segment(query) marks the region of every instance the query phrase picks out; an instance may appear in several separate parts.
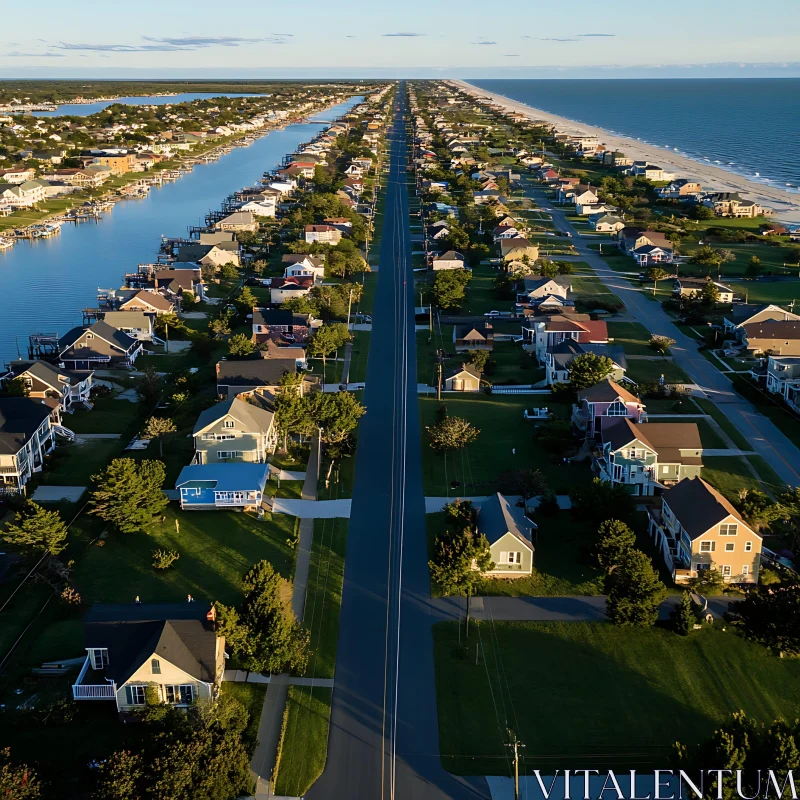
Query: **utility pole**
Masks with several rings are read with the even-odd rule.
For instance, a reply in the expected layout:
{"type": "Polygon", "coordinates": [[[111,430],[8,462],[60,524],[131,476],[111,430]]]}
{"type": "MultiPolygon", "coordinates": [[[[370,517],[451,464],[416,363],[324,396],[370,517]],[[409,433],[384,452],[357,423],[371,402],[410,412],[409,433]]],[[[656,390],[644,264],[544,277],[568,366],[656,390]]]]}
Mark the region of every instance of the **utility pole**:
{"type": "Polygon", "coordinates": [[[349,298],[347,318],[347,330],[350,331],[350,324],[352,301],[352,297],[353,289],[351,288],[349,292],[349,298]]]}
{"type": "Polygon", "coordinates": [[[442,381],[442,371],[443,351],[439,348],[437,351],[437,373],[438,377],[437,382],[437,400],[441,401],[442,381]]]}
{"type": "Polygon", "coordinates": [[[512,742],[506,744],[507,747],[513,747],[514,753],[514,770],[515,792],[515,800],[519,800],[519,748],[523,748],[526,746],[519,742],[514,732],[510,728],[508,732],[512,742]]]}

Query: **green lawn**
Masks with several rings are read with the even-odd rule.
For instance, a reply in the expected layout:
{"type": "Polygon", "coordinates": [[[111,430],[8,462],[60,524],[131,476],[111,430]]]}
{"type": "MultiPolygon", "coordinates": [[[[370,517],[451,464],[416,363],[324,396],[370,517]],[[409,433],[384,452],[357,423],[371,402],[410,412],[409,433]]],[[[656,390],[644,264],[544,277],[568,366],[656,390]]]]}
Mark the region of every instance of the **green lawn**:
{"type": "Polygon", "coordinates": [[[756,455],[746,456],[747,460],[756,471],[762,481],[768,489],[774,493],[778,493],[786,488],[785,484],[775,471],[761,456],[756,455]]]}
{"type": "MultiPolygon", "coordinates": [[[[603,582],[601,573],[591,565],[588,551],[594,539],[588,526],[574,520],[568,512],[561,511],[550,517],[536,516],[538,530],[534,531],[534,572],[530,577],[511,579],[486,579],[477,593],[483,595],[530,596],[601,595],[603,582]]],[[[444,513],[426,515],[429,552],[433,547],[436,536],[444,529],[444,513]]],[[[441,596],[438,588],[432,584],[432,595],[441,596]]]]}
{"type": "Polygon", "coordinates": [[[509,299],[503,300],[498,298],[495,291],[495,280],[500,273],[495,267],[487,265],[478,265],[472,269],[472,278],[467,287],[466,299],[463,305],[462,314],[480,315],[492,310],[509,311],[513,309],[513,301],[509,299]]]}
{"type": "Polygon", "coordinates": [[[420,415],[423,432],[423,477],[425,494],[429,496],[485,495],[495,490],[497,477],[505,470],[523,468],[537,468],[545,472],[551,488],[558,493],[566,493],[572,485],[589,482],[592,474],[587,464],[563,464],[560,457],[551,456],[539,444],[536,438],[536,425],[523,419],[523,409],[546,406],[559,417],[568,418],[572,406],[549,396],[507,396],[478,393],[464,397],[451,394],[442,397],[449,415],[465,418],[481,431],[479,438],[462,451],[441,455],[431,451],[423,430],[437,421],[438,402],[435,397],[420,397],[420,415]]]}
{"type": "Polygon", "coordinates": [[[92,401],[94,406],[93,410],[77,409],[72,414],[64,416],[64,426],[78,433],[108,433],[123,434],[129,427],[133,419],[142,415],[141,404],[122,399],[117,399],[118,391],[113,395],[101,396],[92,401]]]}
{"type": "Polygon", "coordinates": [[[328,688],[290,686],[288,692],[288,702],[283,722],[274,789],[276,796],[302,797],[323,771],[327,755],[327,745],[331,710],[332,690],[328,688]]]}
{"type": "MultiPolygon", "coordinates": [[[[598,307],[598,304],[606,304],[615,305],[623,308],[624,304],[618,296],[610,292],[600,279],[591,275],[574,277],[572,282],[576,309],[582,311],[591,311],[598,307]]],[[[573,265],[574,269],[580,265],[573,265]]]]}
{"type": "Polygon", "coordinates": [[[190,593],[198,599],[218,600],[230,604],[239,600],[241,593],[241,578],[256,561],[266,559],[286,578],[292,578],[294,559],[293,541],[296,521],[294,517],[283,515],[268,515],[263,521],[244,513],[210,511],[179,512],[172,504],[166,512],[166,521],[154,523],[147,533],[125,534],[111,530],[103,546],[92,545],[76,564],[74,576],[77,588],[88,602],[131,602],[138,594],[143,602],[180,602],[190,593]],[[152,566],[152,551],[159,548],[180,551],[180,558],[169,570],[155,570],[152,566]]]}
{"type": "Polygon", "coordinates": [[[507,728],[513,728],[526,747],[524,770],[562,768],[645,769],[667,764],[674,741],[693,745],[709,737],[717,725],[739,708],[758,721],[769,722],[778,717],[794,719],[800,707],[800,659],[777,659],[761,646],[747,642],[735,634],[708,627],[686,638],[662,628],[624,628],[605,623],[503,623],[481,623],[466,644],[460,643],[457,623],[439,623],[433,628],[441,753],[443,766],[456,774],[509,775],[507,728]]]}
{"type": "Polygon", "coordinates": [[[52,485],[90,486],[91,476],[101,471],[110,460],[121,455],[125,444],[123,439],[98,439],[79,442],[60,442],[39,477],[41,483],[52,485]]]}
{"type": "Polygon", "coordinates": [[[370,332],[364,331],[355,331],[351,358],[349,380],[351,383],[362,382],[366,380],[369,347],[370,341],[370,332]]]}
{"type": "Polygon", "coordinates": [[[311,632],[311,654],[306,675],[322,678],[333,678],[334,674],[338,637],[347,535],[349,520],[338,519],[318,519],[314,521],[314,532],[303,624],[311,632]]]}
{"type": "Polygon", "coordinates": [[[245,743],[251,753],[257,744],[259,723],[267,689],[267,684],[223,682],[221,690],[223,694],[232,696],[244,706],[248,713],[248,724],[244,736],[245,743]]]}
{"type": "Polygon", "coordinates": [[[654,384],[659,382],[660,376],[664,375],[665,382],[669,384],[686,384],[693,383],[684,370],[672,360],[665,358],[655,360],[629,360],[626,377],[639,383],[647,383],[654,384]]]}
{"type": "Polygon", "coordinates": [[[732,501],[736,501],[738,492],[742,489],[755,490],[761,491],[763,488],[759,480],[753,476],[748,467],[746,459],[740,456],[712,456],[703,458],[704,467],[702,471],[702,477],[732,501]]]}
{"type": "Polygon", "coordinates": [[[607,324],[609,339],[613,339],[612,344],[622,345],[626,355],[639,355],[652,356],[656,352],[648,345],[651,335],[644,326],[639,323],[609,321],[607,324]]]}
{"type": "Polygon", "coordinates": [[[720,408],[711,401],[705,398],[693,398],[693,401],[698,405],[702,412],[707,414],[713,418],[739,449],[746,450],[752,449],[750,442],[728,418],[720,408]]]}

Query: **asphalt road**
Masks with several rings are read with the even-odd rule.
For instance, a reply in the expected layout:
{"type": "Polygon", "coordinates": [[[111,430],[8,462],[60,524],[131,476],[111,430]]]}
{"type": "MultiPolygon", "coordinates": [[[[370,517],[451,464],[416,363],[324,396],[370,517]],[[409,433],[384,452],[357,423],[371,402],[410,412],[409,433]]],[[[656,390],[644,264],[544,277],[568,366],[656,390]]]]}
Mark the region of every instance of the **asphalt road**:
{"type": "Polygon", "coordinates": [[[332,715],[326,770],[307,795],[312,800],[341,800],[490,798],[484,779],[460,779],[440,767],[431,624],[439,616],[430,604],[417,395],[412,269],[406,180],[405,85],[400,85],[391,138],[390,169],[364,401],[368,410],[360,425],[355,482],[348,538],[332,715]]]}
{"type": "Polygon", "coordinates": [[[627,315],[644,325],[651,333],[669,336],[677,342],[671,348],[674,360],[723,412],[752,444],[756,453],[764,459],[788,485],[800,485],[800,451],[779,429],[774,423],[762,414],[748,401],[736,392],[730,380],[712,365],[697,349],[697,343],[676,328],[671,317],[664,312],[660,303],[647,298],[642,290],[608,267],[596,251],[589,249],[586,240],[564,217],[564,212],[554,205],[541,188],[531,190],[531,196],[543,207],[552,208],[553,222],[558,230],[570,232],[575,246],[581,259],[589,264],[603,283],[625,303],[627,315]]]}

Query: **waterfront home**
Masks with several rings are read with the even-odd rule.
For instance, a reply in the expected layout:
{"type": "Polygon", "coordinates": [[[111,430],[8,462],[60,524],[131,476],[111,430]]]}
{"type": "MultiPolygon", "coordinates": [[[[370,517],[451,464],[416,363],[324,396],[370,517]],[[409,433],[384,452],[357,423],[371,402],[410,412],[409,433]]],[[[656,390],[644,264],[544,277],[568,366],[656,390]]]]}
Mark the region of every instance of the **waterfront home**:
{"type": "Polygon", "coordinates": [[[752,218],[773,213],[771,209],[766,208],[752,201],[744,200],[737,192],[713,192],[702,195],[701,204],[713,210],[716,216],[725,217],[752,218]]]}
{"type": "Polygon", "coordinates": [[[685,582],[697,577],[705,570],[714,569],[719,571],[725,583],[754,584],[758,583],[762,537],[745,522],[741,515],[725,497],[701,478],[687,478],[664,492],[661,497],[661,508],[649,507],[649,531],[676,583],[685,582]]]}
{"type": "Polygon", "coordinates": [[[116,153],[101,153],[94,157],[92,163],[109,169],[112,175],[123,175],[136,169],[136,154],[132,152],[116,153]]]}
{"type": "Polygon", "coordinates": [[[614,233],[624,228],[626,224],[623,219],[612,214],[602,213],[595,215],[590,215],[589,220],[589,225],[594,231],[601,232],[614,233]]]}
{"type": "Polygon", "coordinates": [[[119,310],[127,312],[139,312],[156,315],[169,314],[173,313],[175,306],[173,301],[154,291],[140,290],[119,305],[119,310]]]}
{"type": "Polygon", "coordinates": [[[45,182],[38,180],[31,180],[18,184],[14,184],[0,183],[0,201],[14,208],[29,208],[43,201],[46,197],[45,182]]]}
{"type": "Polygon", "coordinates": [[[236,360],[222,360],[216,364],[216,374],[217,394],[220,399],[229,399],[243,393],[256,393],[260,395],[270,395],[276,392],[282,377],[286,374],[295,374],[299,367],[305,366],[305,351],[301,348],[290,347],[280,348],[269,342],[273,349],[267,354],[271,357],[236,360]]]}
{"type": "Polygon", "coordinates": [[[270,466],[264,463],[218,462],[209,464],[193,464],[183,468],[176,483],[180,498],[181,510],[232,510],[257,511],[261,509],[270,466]]]}
{"type": "Polygon", "coordinates": [[[464,269],[466,266],[466,258],[460,253],[453,250],[449,250],[445,252],[434,256],[431,261],[431,269],[437,271],[455,269],[464,269]]]}
{"type": "Polygon", "coordinates": [[[277,442],[277,436],[273,412],[238,397],[233,397],[208,408],[200,414],[193,430],[195,453],[194,463],[206,464],[224,461],[263,463],[273,451],[277,442]]]}
{"type": "Polygon", "coordinates": [[[492,324],[488,322],[482,322],[474,325],[467,324],[463,325],[455,325],[453,329],[453,341],[456,353],[460,353],[472,350],[479,350],[492,351],[494,347],[494,333],[492,324]]]}
{"type": "Polygon", "coordinates": [[[13,494],[24,493],[26,485],[33,474],[42,470],[45,457],[55,449],[55,427],[52,420],[53,408],[42,399],[27,397],[0,397],[0,494],[13,494]]]}
{"type": "Polygon", "coordinates": [[[540,363],[544,363],[545,351],[565,340],[573,340],[581,344],[606,344],[608,340],[607,324],[601,320],[591,320],[590,315],[567,312],[537,317],[527,317],[523,320],[521,328],[523,339],[523,347],[528,350],[533,350],[540,363]]]}
{"type": "Polygon", "coordinates": [[[299,344],[304,343],[308,337],[315,318],[310,314],[297,313],[287,309],[257,308],[253,309],[252,329],[254,341],[259,344],[273,338],[299,344]]]}
{"type": "Polygon", "coordinates": [[[173,269],[163,269],[155,271],[153,279],[155,289],[166,292],[168,296],[176,299],[181,297],[184,293],[189,293],[200,299],[205,299],[204,288],[200,268],[175,268],[173,269]]]}
{"type": "Polygon", "coordinates": [[[342,233],[340,229],[331,225],[322,225],[306,225],[304,231],[304,237],[306,242],[321,242],[335,245],[342,239],[342,233]]]}
{"type": "Polygon", "coordinates": [[[34,168],[22,165],[10,168],[0,169],[0,183],[11,184],[21,184],[35,179],[36,173],[34,168]]]}
{"type": "Polygon", "coordinates": [[[481,373],[474,365],[465,363],[460,367],[454,369],[444,378],[444,391],[478,392],[480,388],[481,377],[481,373]]]}
{"type": "Polygon", "coordinates": [[[231,262],[235,266],[240,266],[238,242],[232,246],[225,246],[226,243],[212,244],[198,244],[181,245],[176,256],[176,263],[181,264],[197,264],[201,266],[207,266],[220,267],[231,262]]]}
{"type": "Polygon", "coordinates": [[[599,383],[578,392],[577,401],[573,406],[571,420],[578,430],[586,434],[587,438],[594,438],[602,429],[605,423],[621,417],[627,417],[638,423],[646,421],[645,406],[640,400],[620,385],[608,378],[599,383]]]}
{"type": "Polygon", "coordinates": [[[268,202],[264,200],[257,201],[253,200],[243,204],[238,210],[244,212],[250,212],[256,217],[269,217],[274,218],[276,215],[276,206],[275,202],[268,202]]]}
{"type": "Polygon", "coordinates": [[[9,373],[3,378],[3,382],[15,378],[20,378],[24,381],[28,398],[56,401],[62,412],[70,412],[75,405],[81,404],[91,409],[90,398],[93,381],[93,372],[77,373],[62,369],[46,361],[36,360],[20,360],[9,363],[9,373]]]}
{"type": "Polygon", "coordinates": [[[547,348],[544,355],[544,363],[546,371],[545,380],[548,386],[569,383],[571,362],[578,356],[589,353],[610,358],[614,368],[608,376],[617,383],[624,379],[627,368],[627,361],[623,348],[616,345],[612,346],[601,344],[581,344],[572,339],[565,339],[558,344],[547,348]]]}
{"type": "MultiPolygon", "coordinates": [[[[712,282],[710,278],[702,278],[680,277],[675,280],[673,288],[673,293],[678,296],[684,298],[697,299],[708,282],[712,282]]],[[[721,304],[733,304],[734,294],[733,288],[718,281],[713,281],[719,293],[717,302],[721,304]]]]}
{"type": "Polygon", "coordinates": [[[307,296],[315,284],[314,278],[310,277],[292,277],[284,278],[274,277],[269,280],[270,296],[270,302],[276,305],[280,304],[287,300],[297,297],[307,296]]]}
{"type": "Polygon", "coordinates": [[[532,532],[538,526],[527,517],[524,510],[515,506],[504,496],[498,492],[480,503],[477,510],[477,528],[479,533],[485,535],[489,544],[494,567],[483,575],[492,578],[513,578],[524,577],[532,575],[534,551],[532,540],[532,532]]]}
{"type": "Polygon", "coordinates": [[[51,170],[42,174],[42,179],[48,181],[60,182],[70,187],[87,188],[95,188],[101,185],[103,181],[102,174],[79,168],[66,168],[64,169],[51,170]]]}
{"type": "Polygon", "coordinates": [[[784,356],[800,356],[800,321],[792,321],[766,320],[766,321],[746,324],[741,327],[742,333],[741,340],[750,355],[762,354],[784,356]]]}
{"type": "Polygon", "coordinates": [[[225,657],[225,638],[217,634],[215,609],[207,603],[193,601],[180,604],[160,604],[132,603],[121,605],[94,604],[83,618],[84,644],[87,655],[72,690],[73,701],[106,700],[115,702],[117,711],[129,711],[143,708],[149,701],[148,690],[156,693],[155,701],[185,708],[200,700],[214,700],[218,695],[224,673],[225,657]]]}
{"type": "Polygon", "coordinates": [[[154,336],[153,325],[153,316],[143,312],[122,310],[105,312],[103,319],[107,324],[125,333],[136,340],[151,342],[158,338],[154,336]]]}
{"type": "Polygon", "coordinates": [[[142,351],[141,342],[101,320],[86,328],[77,327],[71,330],[58,340],[58,366],[71,370],[88,371],[100,368],[131,368],[142,351]]]}
{"type": "Polygon", "coordinates": [[[259,224],[251,212],[236,211],[213,224],[214,230],[221,231],[246,232],[254,232],[258,230],[259,224]]]}
{"type": "Polygon", "coordinates": [[[724,323],[724,330],[727,335],[732,335],[741,340],[744,333],[743,326],[747,324],[752,324],[771,320],[784,321],[800,321],[800,315],[785,310],[778,305],[770,304],[737,304],[732,306],[731,310],[725,314],[724,323]]]}
{"type": "Polygon", "coordinates": [[[305,278],[310,277],[316,282],[321,281],[325,273],[325,264],[322,258],[305,254],[286,254],[282,256],[281,262],[284,267],[284,278],[305,278]]]}
{"type": "Polygon", "coordinates": [[[634,161],[629,170],[627,170],[629,174],[645,178],[650,181],[657,181],[672,180],[672,175],[659,166],[645,161],[634,161]]]}
{"type": "Polygon", "coordinates": [[[701,184],[690,179],[682,178],[673,181],[666,186],[657,189],[657,194],[663,199],[686,200],[693,199],[702,192],[702,188],[701,184]]]}
{"type": "Polygon", "coordinates": [[[606,482],[623,484],[630,487],[633,495],[650,495],[670,484],[676,483],[685,478],[700,477],[703,449],[697,423],[646,423],[634,424],[627,416],[607,422],[601,429],[601,452],[595,457],[593,465],[600,478],[606,482]]]}

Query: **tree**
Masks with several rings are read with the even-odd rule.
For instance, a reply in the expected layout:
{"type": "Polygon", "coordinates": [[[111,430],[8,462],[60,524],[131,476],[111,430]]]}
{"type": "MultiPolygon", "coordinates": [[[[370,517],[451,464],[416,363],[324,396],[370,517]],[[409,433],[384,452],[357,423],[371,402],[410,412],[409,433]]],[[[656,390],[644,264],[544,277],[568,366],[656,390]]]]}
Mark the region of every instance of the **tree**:
{"type": "Polygon", "coordinates": [[[248,670],[261,673],[279,673],[287,671],[304,672],[307,664],[309,639],[308,631],[301,627],[292,609],[292,585],[275,570],[269,562],[263,560],[256,563],[243,578],[244,601],[237,611],[217,603],[218,615],[217,619],[220,633],[225,636],[234,653],[248,670]]]}
{"type": "Polygon", "coordinates": [[[547,492],[548,487],[546,479],[540,470],[528,468],[509,470],[502,473],[498,480],[502,493],[513,495],[521,495],[525,501],[532,497],[543,495],[547,492]]]}
{"type": "Polygon", "coordinates": [[[158,440],[160,458],[163,458],[163,438],[176,432],[177,428],[174,422],[168,418],[152,417],[147,420],[142,433],[143,438],[158,440]]]}
{"type": "Polygon", "coordinates": [[[39,800],[42,796],[42,786],[37,774],[29,765],[12,762],[10,747],[0,750],[0,795],[10,800],[39,800]]]}
{"type": "Polygon", "coordinates": [[[578,519],[586,520],[599,527],[600,523],[610,519],[628,520],[633,512],[635,503],[633,497],[624,484],[606,482],[595,477],[587,487],[574,487],[570,492],[570,496],[573,515],[578,519]]]}
{"type": "Polygon", "coordinates": [[[359,402],[354,393],[341,391],[327,393],[317,392],[303,399],[307,415],[315,426],[322,429],[321,436],[322,440],[328,444],[342,443],[347,440],[351,433],[357,426],[359,420],[367,409],[359,402]]]}
{"type": "Polygon", "coordinates": [[[228,351],[229,355],[235,358],[241,358],[249,356],[254,353],[256,348],[251,338],[245,334],[241,333],[232,336],[228,341],[228,351]]]}
{"type": "Polygon", "coordinates": [[[9,397],[29,397],[29,389],[24,378],[20,376],[18,376],[5,381],[3,385],[3,394],[9,397]]]}
{"type": "Polygon", "coordinates": [[[614,364],[610,357],[589,352],[581,354],[573,358],[569,365],[570,385],[576,390],[587,388],[604,380],[613,372],[614,364]]]}
{"type": "Polygon", "coordinates": [[[455,270],[441,270],[437,272],[433,282],[431,293],[432,301],[436,306],[444,310],[451,310],[460,308],[466,296],[466,287],[472,275],[467,270],[457,269],[455,270]]]}
{"type": "Polygon", "coordinates": [[[793,264],[800,264],[800,246],[790,246],[786,251],[786,255],[785,257],[786,263],[793,264]]]}
{"type": "Polygon", "coordinates": [[[196,298],[194,294],[185,290],[181,295],[182,301],[181,305],[184,310],[190,309],[196,302],[196,298]]]}
{"type": "Polygon", "coordinates": [[[470,501],[457,501],[450,505],[457,508],[449,512],[446,506],[447,523],[444,531],[436,539],[433,558],[428,562],[432,578],[440,587],[445,595],[464,595],[471,596],[482,580],[484,572],[494,568],[488,539],[477,531],[475,514],[470,501]]]}
{"type": "Polygon", "coordinates": [[[667,353],[672,345],[676,344],[675,340],[667,336],[653,335],[649,342],[650,347],[657,352],[663,355],[667,353]]]}
{"type": "Polygon", "coordinates": [[[707,306],[713,306],[719,302],[719,289],[713,281],[708,279],[702,288],[697,294],[701,304],[707,306]]]}
{"type": "Polygon", "coordinates": [[[430,446],[434,450],[438,452],[445,452],[453,450],[460,450],[478,438],[480,431],[466,420],[460,417],[446,416],[435,424],[426,428],[430,446]]]}
{"type": "Polygon", "coordinates": [[[155,402],[159,398],[162,387],[162,378],[153,366],[147,365],[143,369],[141,374],[138,379],[136,388],[139,395],[145,404],[149,405],[155,402]]]}
{"type": "Polygon", "coordinates": [[[237,265],[232,262],[227,262],[220,267],[219,273],[221,278],[230,280],[238,278],[238,270],[237,265]]]}
{"type": "Polygon", "coordinates": [[[243,317],[252,312],[254,307],[258,306],[258,301],[252,290],[247,286],[243,286],[240,290],[233,302],[236,307],[239,314],[243,317]]]}
{"type": "Polygon", "coordinates": [[[215,339],[222,339],[226,336],[230,335],[231,331],[231,321],[229,316],[223,313],[211,319],[208,326],[215,339]]]}
{"type": "Polygon", "coordinates": [[[753,255],[750,259],[744,274],[748,277],[758,277],[762,274],[763,270],[761,266],[761,259],[757,256],[753,255]]]}
{"type": "Polygon", "coordinates": [[[92,507],[89,513],[96,515],[115,526],[120,532],[129,533],[143,531],[151,524],[154,517],[164,511],[169,502],[162,490],[165,477],[165,468],[163,462],[151,460],[136,461],[130,458],[116,458],[100,473],[91,477],[97,486],[89,502],[92,507]]]}
{"type": "Polygon", "coordinates": [[[486,372],[487,366],[491,359],[491,353],[486,350],[472,350],[467,352],[467,363],[473,366],[478,372],[482,373],[486,372]]]}
{"type": "Polygon", "coordinates": [[[746,597],[744,601],[736,604],[731,610],[732,621],[741,629],[746,637],[780,653],[795,656],[800,654],[800,585],[796,580],[783,586],[763,586],[746,597]]]}
{"type": "Polygon", "coordinates": [[[694,604],[688,592],[684,592],[681,597],[678,603],[672,610],[670,615],[673,628],[678,635],[688,636],[692,631],[697,619],[694,604]]]}
{"type": "Polygon", "coordinates": [[[35,554],[48,553],[56,556],[66,548],[67,528],[58,511],[50,511],[45,509],[31,500],[27,500],[21,511],[17,513],[13,523],[7,523],[4,531],[0,532],[0,539],[16,548],[35,554]]]}
{"type": "Polygon", "coordinates": [[[698,221],[713,219],[714,217],[714,212],[709,208],[701,204],[697,204],[689,208],[689,216],[698,221]]]}
{"type": "Polygon", "coordinates": [[[638,550],[631,550],[616,569],[607,576],[607,614],[614,624],[622,626],[643,627],[654,625],[658,617],[660,604],[666,598],[666,589],[659,578],[650,558],[644,553],[638,550]]]}
{"type": "Polygon", "coordinates": [[[659,281],[666,279],[670,275],[665,270],[659,267],[653,267],[648,270],[647,276],[653,283],[653,292],[655,296],[657,285],[659,281]]]}
{"type": "Polygon", "coordinates": [[[635,534],[628,525],[616,519],[609,519],[602,522],[598,529],[598,540],[595,546],[595,555],[598,565],[609,574],[621,563],[634,547],[636,540],[635,534]]]}
{"type": "Polygon", "coordinates": [[[324,325],[317,329],[307,343],[307,351],[310,355],[323,358],[323,383],[325,383],[326,363],[327,358],[352,338],[346,325],[339,323],[338,324],[324,325]]]}

